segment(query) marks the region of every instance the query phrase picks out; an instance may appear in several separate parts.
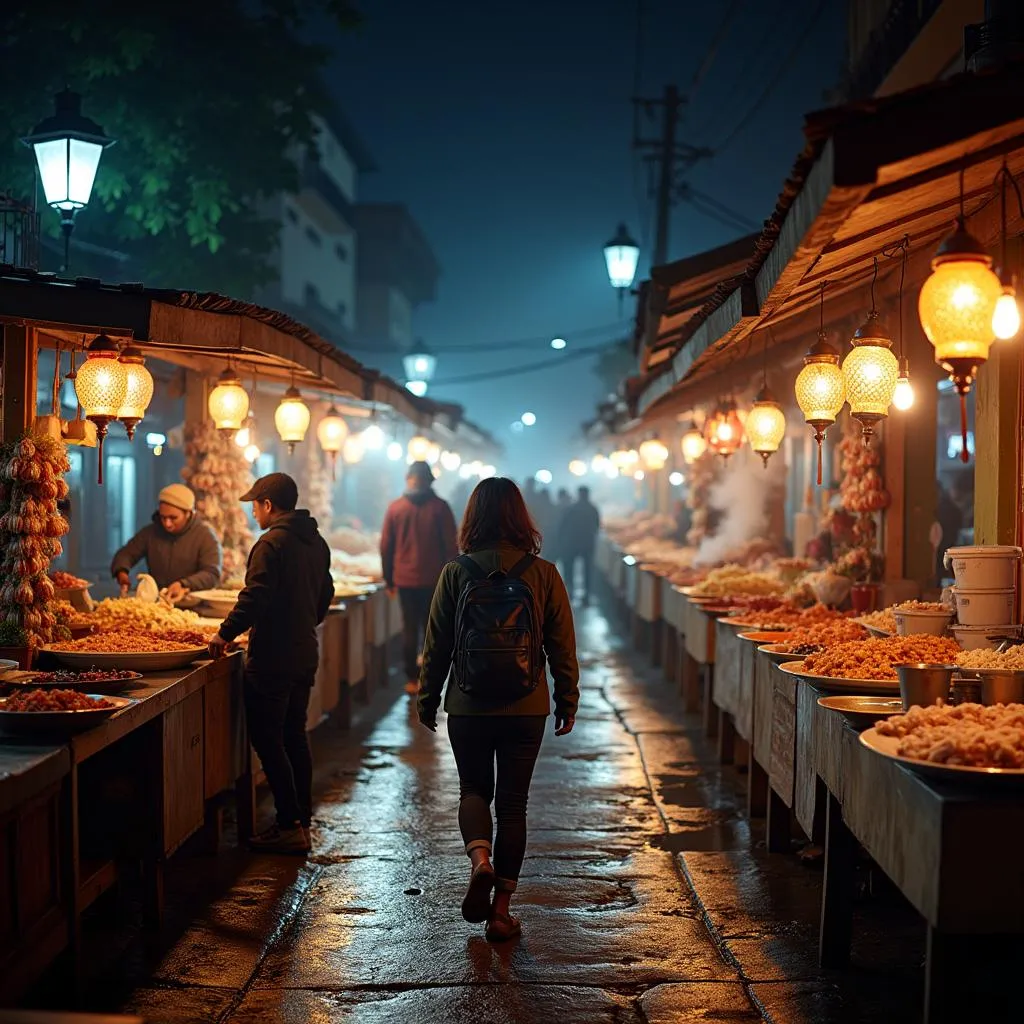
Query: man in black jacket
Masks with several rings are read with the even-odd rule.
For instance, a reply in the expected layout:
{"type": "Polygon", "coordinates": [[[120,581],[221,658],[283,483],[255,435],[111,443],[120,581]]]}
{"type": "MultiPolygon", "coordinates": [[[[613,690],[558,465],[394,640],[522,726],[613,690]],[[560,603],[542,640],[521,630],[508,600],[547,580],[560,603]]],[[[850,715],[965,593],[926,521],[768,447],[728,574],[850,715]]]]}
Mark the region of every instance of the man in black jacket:
{"type": "Polygon", "coordinates": [[[298,491],[294,480],[285,473],[273,473],[259,479],[240,500],[252,502],[252,513],[263,532],[249,554],[244,590],[209,645],[214,658],[220,656],[237,636],[249,629],[244,688],[246,714],[252,745],[258,754],[274,798],[277,814],[276,824],[250,840],[252,847],[267,852],[302,854],[309,852],[312,808],[312,757],[306,731],[308,703],[319,659],[316,629],[325,617],[334,594],[329,549],[308,510],[296,510],[298,491]]]}

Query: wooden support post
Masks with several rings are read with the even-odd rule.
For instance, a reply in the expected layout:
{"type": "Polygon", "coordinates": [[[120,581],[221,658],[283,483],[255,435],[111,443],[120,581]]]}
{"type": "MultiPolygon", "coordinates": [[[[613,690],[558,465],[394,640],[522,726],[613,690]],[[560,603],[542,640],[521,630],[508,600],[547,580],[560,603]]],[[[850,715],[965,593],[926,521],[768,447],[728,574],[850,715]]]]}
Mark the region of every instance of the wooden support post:
{"type": "Polygon", "coordinates": [[[819,963],[822,968],[842,968],[849,962],[854,904],[856,841],[842,819],[842,808],[838,799],[829,792],[827,802],[824,873],[819,944],[819,963]]]}
{"type": "Polygon", "coordinates": [[[37,366],[35,332],[31,326],[15,324],[5,324],[2,328],[3,347],[2,358],[2,430],[0,440],[8,441],[16,438],[30,427],[35,417],[36,406],[37,366]]]}
{"type": "Polygon", "coordinates": [[[685,644],[681,644],[682,648],[681,657],[682,664],[681,669],[681,683],[684,711],[692,713],[699,711],[701,700],[701,687],[700,666],[686,650],[685,644]]]}
{"type": "Polygon", "coordinates": [[[718,742],[717,747],[719,763],[724,765],[735,763],[735,750],[737,739],[734,723],[731,716],[723,710],[713,706],[713,713],[718,722],[716,731],[718,742]]]}
{"type": "Polygon", "coordinates": [[[1019,470],[1020,464],[1019,436],[1020,430],[1021,347],[996,343],[991,349],[990,360],[979,375],[977,385],[975,425],[976,452],[975,483],[975,544],[1018,544],[1017,527],[1020,498],[1019,470]]]}
{"type": "Polygon", "coordinates": [[[717,738],[719,730],[718,711],[712,700],[713,688],[713,666],[704,665],[702,669],[702,704],[701,708],[705,735],[709,738],[717,738]]]}
{"type": "Polygon", "coordinates": [[[768,853],[789,853],[792,846],[792,811],[769,784],[766,826],[766,837],[768,853]]]}
{"type": "Polygon", "coordinates": [[[748,773],[747,810],[750,818],[762,818],[766,815],[770,786],[767,772],[758,762],[754,756],[752,746],[748,746],[748,759],[747,763],[748,773]]]}

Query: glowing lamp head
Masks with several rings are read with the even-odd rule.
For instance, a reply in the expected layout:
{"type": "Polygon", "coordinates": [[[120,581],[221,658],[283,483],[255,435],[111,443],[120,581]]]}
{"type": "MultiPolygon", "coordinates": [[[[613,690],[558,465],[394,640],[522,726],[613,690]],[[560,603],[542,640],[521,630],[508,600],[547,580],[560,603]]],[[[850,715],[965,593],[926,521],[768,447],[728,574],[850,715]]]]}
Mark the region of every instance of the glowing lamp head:
{"type": "Polygon", "coordinates": [[[103,484],[103,443],[110,422],[116,419],[127,398],[128,386],[127,366],[119,361],[119,350],[116,342],[104,333],[95,338],[86,351],[87,359],[77,371],[75,382],[76,395],[87,419],[96,424],[98,444],[98,483],[103,484]]]}
{"type": "Polygon", "coordinates": [[[396,441],[392,441],[387,446],[386,451],[386,455],[389,461],[398,461],[402,459],[404,452],[402,445],[396,441]]]}
{"type": "Polygon", "coordinates": [[[744,439],[744,427],[737,410],[735,400],[729,399],[719,405],[705,425],[704,436],[708,449],[726,460],[741,447],[744,439]]]}
{"type": "Polygon", "coordinates": [[[287,444],[290,453],[294,452],[295,445],[303,441],[309,426],[311,417],[310,410],[303,400],[299,391],[292,385],[285,392],[275,411],[275,426],[282,441],[287,444]]]}
{"type": "Polygon", "coordinates": [[[1010,340],[1016,337],[1020,330],[1021,324],[1020,312],[1013,284],[1008,284],[1003,287],[1002,293],[998,299],[993,313],[992,328],[994,336],[1001,340],[1010,340]]]}
{"type": "Polygon", "coordinates": [[[367,451],[378,451],[384,448],[387,441],[384,431],[377,423],[372,423],[362,431],[364,445],[367,451]]]}
{"type": "Polygon", "coordinates": [[[846,398],[850,406],[851,414],[861,422],[864,443],[869,444],[876,424],[887,416],[899,376],[899,363],[891,348],[892,343],[880,320],[878,313],[873,309],[852,339],[853,348],[843,361],[842,370],[846,385],[846,398]]]}
{"type": "Polygon", "coordinates": [[[143,419],[153,396],[154,390],[154,379],[146,367],[143,353],[138,347],[129,345],[120,353],[120,362],[126,367],[127,387],[125,399],[118,411],[117,418],[124,424],[129,440],[133,439],[137,424],[143,419]]]}
{"type": "Polygon", "coordinates": [[[786,420],[781,406],[766,385],[757,395],[745,422],[746,435],[752,449],[760,456],[766,469],[769,457],[778,450],[785,434],[786,420]]]}
{"type": "Polygon", "coordinates": [[[250,402],[249,396],[235,372],[228,367],[221,374],[216,385],[209,394],[207,405],[211,417],[218,430],[235,432],[240,429],[249,411],[250,402]]]}
{"type": "Polygon", "coordinates": [[[347,424],[335,407],[332,405],[325,416],[321,419],[317,427],[317,437],[322,449],[330,457],[332,475],[332,479],[336,479],[336,462],[338,453],[342,451],[349,436],[349,429],[347,424]]]}
{"type": "Polygon", "coordinates": [[[689,426],[681,439],[681,450],[684,460],[688,464],[692,464],[702,457],[707,449],[707,443],[702,432],[691,418],[689,426]]]}
{"type": "Polygon", "coordinates": [[[342,448],[342,458],[346,464],[353,465],[361,462],[365,455],[365,443],[362,433],[349,434],[344,441],[342,448]]]}
{"type": "Polygon", "coordinates": [[[575,459],[570,462],[568,468],[570,473],[574,476],[579,477],[586,475],[587,471],[587,465],[583,460],[575,459]]]}
{"type": "Polygon", "coordinates": [[[909,361],[903,358],[899,365],[899,377],[893,395],[893,404],[899,411],[907,411],[913,406],[915,397],[909,374],[909,361]]]}
{"type": "Polygon", "coordinates": [[[804,365],[797,377],[795,384],[795,397],[807,424],[813,428],[817,449],[817,484],[822,483],[822,445],[827,427],[834,423],[846,399],[846,381],[840,366],[839,353],[828,343],[826,331],[822,330],[818,336],[818,340],[804,358],[804,365]]]}
{"type": "Polygon", "coordinates": [[[639,256],[639,246],[630,235],[624,223],[620,223],[615,236],[605,244],[604,249],[607,270],[611,286],[616,289],[630,289],[635,277],[639,256]]]}
{"type": "Polygon", "coordinates": [[[432,444],[429,439],[421,435],[416,435],[408,441],[407,453],[411,462],[426,461],[431,450],[432,444]]]}
{"type": "Polygon", "coordinates": [[[413,351],[403,357],[403,367],[408,381],[417,381],[430,382],[436,369],[437,359],[421,342],[413,351]]]}
{"type": "Polygon", "coordinates": [[[448,472],[455,472],[460,468],[462,461],[461,457],[457,452],[446,450],[441,452],[440,459],[441,468],[448,472]]]}
{"type": "Polygon", "coordinates": [[[590,468],[595,473],[600,473],[604,472],[608,463],[608,459],[602,454],[597,454],[592,458],[590,468]]]}
{"type": "Polygon", "coordinates": [[[639,456],[646,469],[654,471],[659,470],[666,464],[669,454],[669,449],[655,436],[642,442],[639,448],[639,456]]]}

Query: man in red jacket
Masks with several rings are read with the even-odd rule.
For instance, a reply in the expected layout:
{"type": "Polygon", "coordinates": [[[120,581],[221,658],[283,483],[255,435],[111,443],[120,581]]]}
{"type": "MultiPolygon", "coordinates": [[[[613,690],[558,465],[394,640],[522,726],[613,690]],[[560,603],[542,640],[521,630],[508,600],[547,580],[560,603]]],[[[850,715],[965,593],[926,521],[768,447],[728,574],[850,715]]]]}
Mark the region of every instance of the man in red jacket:
{"type": "Polygon", "coordinates": [[[410,464],[406,479],[407,492],[389,505],[384,520],[381,537],[381,555],[384,579],[390,596],[397,590],[403,617],[403,658],[407,681],[406,690],[412,696],[418,692],[418,657],[436,583],[445,564],[457,557],[456,526],[450,505],[433,492],[433,472],[425,461],[410,464]]]}

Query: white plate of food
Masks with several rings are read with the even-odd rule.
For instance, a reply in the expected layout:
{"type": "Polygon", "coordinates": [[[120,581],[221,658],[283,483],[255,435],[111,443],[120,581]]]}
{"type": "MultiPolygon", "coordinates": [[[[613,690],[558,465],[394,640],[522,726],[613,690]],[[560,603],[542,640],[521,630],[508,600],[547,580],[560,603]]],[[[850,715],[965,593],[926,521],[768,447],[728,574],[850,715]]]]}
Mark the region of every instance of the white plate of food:
{"type": "Polygon", "coordinates": [[[789,650],[790,645],[786,643],[779,643],[777,644],[763,644],[758,647],[758,651],[764,654],[777,664],[803,659],[805,655],[801,653],[794,653],[789,650]]]}
{"type": "Polygon", "coordinates": [[[860,742],[868,749],[903,765],[918,774],[948,781],[971,782],[999,780],[1019,785],[1024,784],[1024,768],[1003,768],[980,765],[950,764],[900,754],[901,737],[882,735],[873,726],[860,734],[860,742]]]}
{"type": "Polygon", "coordinates": [[[58,669],[53,671],[11,671],[0,674],[0,682],[17,690],[40,689],[44,690],[65,689],[87,693],[107,695],[119,693],[131,688],[144,677],[140,672],[116,669],[100,670],[94,669],[79,671],[68,669],[58,669]]]}
{"type": "Polygon", "coordinates": [[[880,719],[903,713],[902,699],[865,695],[833,695],[818,698],[817,703],[821,707],[838,712],[852,719],[859,724],[869,724],[880,719]]]}
{"type": "Polygon", "coordinates": [[[219,588],[215,589],[194,591],[190,595],[195,598],[214,615],[222,618],[232,611],[237,601],[240,592],[228,589],[219,588]]]}
{"type": "Polygon", "coordinates": [[[45,645],[40,650],[51,655],[62,665],[72,669],[87,671],[120,669],[144,673],[167,671],[188,666],[200,658],[208,656],[208,649],[204,647],[191,647],[179,650],[147,652],[114,652],[61,650],[59,645],[45,645]]]}
{"type": "Polygon", "coordinates": [[[786,662],[779,665],[780,670],[789,675],[802,679],[819,689],[832,690],[837,692],[874,695],[899,693],[899,679],[885,680],[826,676],[813,674],[806,670],[804,660],[786,662]]]}
{"type": "Polygon", "coordinates": [[[0,699],[0,730],[13,735],[32,735],[67,736],[92,728],[116,713],[137,703],[134,699],[96,694],[84,694],[68,690],[28,690],[0,699]]]}

